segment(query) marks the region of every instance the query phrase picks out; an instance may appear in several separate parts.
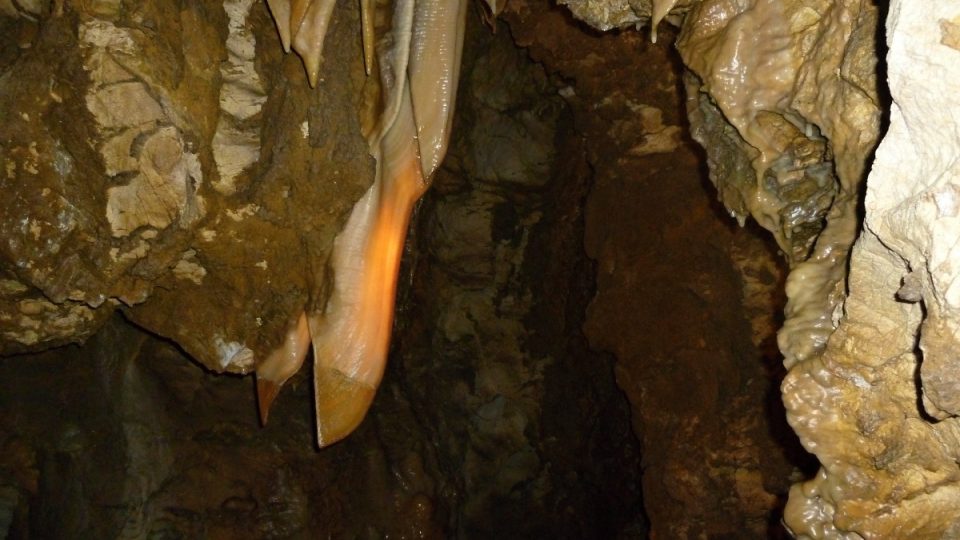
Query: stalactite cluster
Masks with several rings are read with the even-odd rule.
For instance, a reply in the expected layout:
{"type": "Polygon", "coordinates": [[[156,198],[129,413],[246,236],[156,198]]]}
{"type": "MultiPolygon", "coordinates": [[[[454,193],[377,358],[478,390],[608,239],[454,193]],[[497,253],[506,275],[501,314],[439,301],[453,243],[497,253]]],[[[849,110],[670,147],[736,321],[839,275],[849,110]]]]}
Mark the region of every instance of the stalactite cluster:
{"type": "MultiPolygon", "coordinates": [[[[395,505],[426,531],[435,513],[450,511],[449,530],[478,531],[492,500],[536,492],[560,507],[569,486],[547,472],[564,453],[532,436],[565,432],[543,412],[567,379],[548,375],[561,367],[579,373],[587,342],[573,337],[581,323],[591,346],[614,353],[617,379],[632,407],[634,433],[644,448],[644,491],[652,535],[768,534],[780,511],[787,531],[801,538],[921,538],[958,536],[960,382],[954,362],[958,330],[956,138],[960,7],[954,2],[839,0],[561,0],[457,1],[209,0],[170,7],[163,2],[0,0],[0,331],[0,355],[32,354],[79,342],[129,323],[176,347],[212,372],[255,373],[261,421],[285,399],[305,397],[300,367],[312,354],[316,444],[330,446],[358,428],[376,398],[389,402],[425,443],[390,462],[406,468],[404,494],[395,505]],[[472,12],[527,51],[542,71],[503,70],[514,95],[500,91],[488,65],[506,57],[474,53],[466,120],[454,120],[467,23],[472,12]],[[433,298],[413,284],[405,309],[431,319],[434,331],[400,320],[408,341],[391,344],[405,242],[416,206],[436,177],[443,191],[427,202],[424,248],[436,268],[409,263],[446,287],[433,298]],[[588,310],[585,291],[551,293],[528,278],[537,272],[594,292],[564,271],[537,265],[528,254],[550,245],[573,259],[581,255],[557,231],[580,235],[596,268],[595,296],[588,310]],[[424,391],[394,383],[391,396],[377,398],[392,345],[403,362],[398,376],[440,389],[424,391]],[[788,438],[772,435],[784,417],[821,468],[809,479],[788,438]],[[427,341],[456,357],[448,379],[436,379],[427,341]],[[460,400],[465,420],[436,415],[423,404],[432,399],[460,400]],[[787,276],[761,240],[727,225],[757,223],[773,240],[787,276]],[[718,217],[698,185],[700,158],[726,216],[718,217]],[[433,506],[443,489],[472,496],[459,512],[433,506]],[[780,380],[785,411],[771,405],[762,387],[780,380]],[[782,369],[771,348],[781,287],[784,317],[776,337],[782,369]],[[526,330],[568,335],[561,350],[526,330]],[[451,256],[450,237],[477,243],[451,256]],[[499,460],[496,472],[482,463],[480,447],[499,460]],[[584,32],[576,20],[611,34],[584,32]]],[[[124,355],[98,367],[109,395],[139,411],[127,391],[161,402],[130,359],[152,355],[124,348],[124,355]]],[[[0,479],[25,493],[44,489],[27,475],[2,472],[37,468],[26,444],[0,419],[0,479]]],[[[159,490],[173,454],[137,445],[137,423],[124,419],[108,429],[127,438],[129,452],[157,457],[157,475],[120,491],[159,490]]],[[[625,422],[614,402],[602,402],[603,427],[625,422]]],[[[613,531],[644,521],[610,516],[594,520],[613,531]]],[[[566,412],[578,427],[602,413],[566,412]]],[[[575,392],[589,409],[595,385],[575,392]]],[[[612,464],[628,461],[578,447],[612,464]]],[[[625,437],[617,451],[633,452],[634,440],[625,437]]],[[[144,533],[148,525],[130,522],[125,530],[144,533]]]]}

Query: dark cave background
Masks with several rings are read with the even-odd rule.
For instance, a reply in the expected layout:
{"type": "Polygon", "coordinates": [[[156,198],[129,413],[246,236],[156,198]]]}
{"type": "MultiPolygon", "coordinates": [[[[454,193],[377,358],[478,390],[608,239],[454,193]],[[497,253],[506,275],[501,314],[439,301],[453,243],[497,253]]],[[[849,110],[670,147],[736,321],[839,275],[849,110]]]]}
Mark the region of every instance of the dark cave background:
{"type": "Polygon", "coordinates": [[[811,474],[816,462],[803,453],[783,417],[778,388],[783,372],[774,339],[783,301],[783,261],[763,232],[739,226],[724,214],[706,177],[704,155],[687,136],[680,64],[671,48],[674,30],[664,26],[657,46],[642,31],[597,35],[545,0],[517,0],[493,29],[470,14],[453,138],[448,156],[417,212],[407,244],[390,363],[372,410],[355,434],[331,448],[315,451],[309,370],[303,369],[280,394],[265,428],[257,420],[252,378],[207,374],[175,346],[115,316],[87,344],[0,359],[0,529],[9,538],[615,538],[760,538],[784,536],[778,517],[790,483],[811,474]],[[676,146],[645,151],[659,137],[676,140],[676,146]]]}

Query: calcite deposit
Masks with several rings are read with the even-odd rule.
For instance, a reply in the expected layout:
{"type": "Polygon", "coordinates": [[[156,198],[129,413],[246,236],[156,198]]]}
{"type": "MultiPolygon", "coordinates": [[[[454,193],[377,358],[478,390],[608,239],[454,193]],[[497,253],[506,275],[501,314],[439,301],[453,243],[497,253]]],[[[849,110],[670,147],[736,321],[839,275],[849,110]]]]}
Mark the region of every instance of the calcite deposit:
{"type": "MultiPolygon", "coordinates": [[[[32,12],[5,9],[4,23],[13,33],[35,27],[31,40],[5,56],[0,86],[0,159],[3,163],[0,221],[2,292],[0,299],[0,351],[24,352],[87,339],[119,307],[131,321],[174,341],[209,369],[245,373],[277,346],[323,280],[323,259],[349,208],[369,182],[373,172],[355,111],[319,106],[331,100],[352,101],[364,84],[359,45],[341,47],[327,57],[328,67],[343,74],[317,90],[309,90],[295,61],[285,61],[270,16],[260,2],[194,3],[172,12],[164,3],[72,2],[60,14],[43,2],[32,12]]],[[[346,8],[331,34],[357,35],[357,13],[346,8]]]]}
{"type": "Polygon", "coordinates": [[[729,210],[742,221],[748,213],[772,233],[793,267],[787,286],[787,321],[780,333],[780,347],[788,367],[821,351],[834,326],[833,315],[842,298],[846,258],[856,230],[856,204],[867,156],[875,144],[879,126],[879,107],[876,86],[874,44],[876,9],[862,2],[821,2],[817,5],[759,0],[751,4],[710,0],[701,3],[689,13],[676,47],[695,76],[686,80],[692,133],[709,153],[713,180],[729,210]]]}
{"type": "Polygon", "coordinates": [[[956,352],[957,312],[955,247],[958,236],[956,193],[958,180],[956,127],[960,121],[960,105],[953,89],[960,79],[958,43],[955,38],[960,6],[955,3],[924,4],[895,0],[890,6],[886,26],[888,84],[891,96],[890,122],[868,177],[863,230],[852,254],[848,293],[842,317],[822,356],[793,369],[783,385],[791,422],[807,446],[816,452],[823,466],[818,477],[793,489],[786,522],[802,538],[952,538],[960,534],[960,471],[956,464],[960,433],[956,420],[956,352]]]}
{"type": "MultiPolygon", "coordinates": [[[[818,476],[793,488],[784,521],[794,535],[804,538],[950,538],[960,534],[956,509],[957,383],[954,375],[953,248],[956,241],[953,150],[956,145],[954,92],[958,6],[952,3],[891,2],[883,35],[877,7],[862,1],[793,2],[704,0],[673,14],[683,17],[677,47],[689,71],[685,83],[692,134],[707,150],[712,180],[729,212],[742,222],[748,214],[772,233],[792,268],[786,284],[786,320],[778,338],[786,366],[792,368],[782,387],[789,420],[805,446],[822,462],[818,476]],[[881,128],[883,68],[887,69],[892,105],[886,138],[877,150],[862,215],[856,208],[881,128]],[[885,35],[889,50],[886,63],[877,60],[885,54],[876,36],[885,35]],[[860,236],[850,255],[860,216],[865,215],[860,236]]],[[[600,29],[637,23],[624,13],[650,18],[657,3],[569,2],[576,15],[600,29]]]]}
{"type": "Polygon", "coordinates": [[[775,0],[484,0],[475,14],[461,1],[206,0],[201,2],[0,0],[0,350],[4,389],[0,397],[0,530],[44,536],[400,536],[651,537],[950,538],[960,536],[960,514],[957,244],[960,5],[954,1],[775,0]],[[248,382],[189,371],[188,358],[216,373],[256,373],[263,422],[275,398],[280,424],[259,432],[248,382]],[[306,410],[311,387],[298,371],[314,344],[316,419],[306,410]],[[356,438],[317,456],[305,448],[335,442],[354,429],[373,406],[356,438]],[[454,116],[461,63],[465,76],[462,112],[454,116]],[[434,177],[438,190],[417,204],[434,177]]]}

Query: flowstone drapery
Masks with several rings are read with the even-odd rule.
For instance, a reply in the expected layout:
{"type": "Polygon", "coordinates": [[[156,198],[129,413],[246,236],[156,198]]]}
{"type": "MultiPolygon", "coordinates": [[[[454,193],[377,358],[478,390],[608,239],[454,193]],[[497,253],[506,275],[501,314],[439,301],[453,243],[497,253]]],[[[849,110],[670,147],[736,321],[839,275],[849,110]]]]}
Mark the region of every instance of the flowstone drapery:
{"type": "MultiPolygon", "coordinates": [[[[822,462],[820,474],[793,489],[784,519],[793,533],[802,538],[902,538],[953,537],[960,534],[957,452],[960,379],[955,375],[958,324],[957,265],[957,129],[960,107],[956,97],[960,4],[950,3],[891,2],[884,32],[878,31],[878,7],[862,0],[778,1],[703,0],[672,12],[682,31],[676,45],[691,72],[686,83],[692,134],[707,150],[712,179],[730,213],[742,221],[749,214],[772,233],[792,266],[786,287],[788,302],[779,344],[790,371],[782,387],[789,420],[806,447],[822,462]],[[881,127],[884,65],[890,82],[890,126],[863,187],[881,127]],[[866,190],[862,232],[852,248],[858,227],[858,197],[866,190]],[[877,61],[885,55],[882,34],[890,48],[886,63],[877,61]]],[[[643,2],[585,2],[568,1],[575,14],[598,28],[646,23],[654,5],[643,2]]]]}

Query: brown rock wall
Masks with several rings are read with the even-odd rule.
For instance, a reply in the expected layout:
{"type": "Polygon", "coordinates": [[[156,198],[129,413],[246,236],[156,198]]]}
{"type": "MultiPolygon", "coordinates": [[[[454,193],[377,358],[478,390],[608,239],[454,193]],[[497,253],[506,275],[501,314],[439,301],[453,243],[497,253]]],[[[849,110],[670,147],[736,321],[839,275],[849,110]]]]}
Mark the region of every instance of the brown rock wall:
{"type": "Polygon", "coordinates": [[[774,251],[758,237],[755,229],[737,229],[720,210],[703,184],[703,156],[686,134],[685,107],[681,97],[682,69],[669,44],[675,36],[670,29],[661,27],[659,45],[650,44],[642,33],[594,36],[572,23],[563,11],[550,10],[544,2],[513,2],[507,16],[516,40],[558,77],[568,82],[561,92],[573,108],[576,129],[584,139],[594,182],[586,200],[585,248],[597,264],[597,292],[590,306],[584,328],[593,347],[615,353],[617,380],[631,401],[634,429],[643,447],[644,499],[653,537],[765,537],[784,534],[777,522],[791,475],[810,464],[784,422],[776,391],[782,373],[775,347],[776,311],[781,309],[783,270],[774,251]]]}
{"type": "Polygon", "coordinates": [[[318,90],[308,89],[296,59],[282,57],[273,23],[262,3],[239,1],[190,3],[174,10],[158,3],[71,3],[60,17],[44,11],[36,24],[24,18],[3,20],[10,26],[39,25],[33,41],[10,61],[0,84],[6,121],[0,129],[3,190],[16,195],[3,198],[0,225],[2,232],[0,314],[5,352],[30,351],[88,338],[118,306],[137,324],[177,342],[198,361],[217,371],[248,372],[256,359],[278,344],[288,325],[307,304],[323,301],[324,262],[334,233],[373,175],[357,112],[364,81],[357,35],[358,17],[354,9],[339,9],[329,37],[351,45],[331,49],[323,69],[329,75],[318,90]]]}

